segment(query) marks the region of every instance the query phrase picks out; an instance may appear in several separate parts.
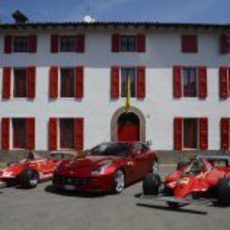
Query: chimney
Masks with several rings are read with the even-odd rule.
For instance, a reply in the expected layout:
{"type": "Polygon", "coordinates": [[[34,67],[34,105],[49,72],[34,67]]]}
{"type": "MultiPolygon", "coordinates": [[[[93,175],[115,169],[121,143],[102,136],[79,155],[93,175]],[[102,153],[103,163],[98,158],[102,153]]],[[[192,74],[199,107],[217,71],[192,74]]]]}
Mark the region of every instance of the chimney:
{"type": "Polygon", "coordinates": [[[21,12],[18,10],[16,10],[12,15],[13,19],[14,19],[16,24],[23,24],[29,21],[29,20],[26,15],[25,15],[21,12]]]}

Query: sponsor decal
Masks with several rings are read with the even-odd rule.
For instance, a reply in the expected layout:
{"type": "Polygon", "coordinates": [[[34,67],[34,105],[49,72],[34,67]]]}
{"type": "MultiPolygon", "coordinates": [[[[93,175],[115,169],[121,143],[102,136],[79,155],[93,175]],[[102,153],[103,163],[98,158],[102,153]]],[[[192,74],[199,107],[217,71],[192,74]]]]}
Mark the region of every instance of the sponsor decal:
{"type": "Polygon", "coordinates": [[[188,184],[190,180],[190,178],[189,177],[186,177],[182,178],[179,182],[179,184],[188,184]]]}

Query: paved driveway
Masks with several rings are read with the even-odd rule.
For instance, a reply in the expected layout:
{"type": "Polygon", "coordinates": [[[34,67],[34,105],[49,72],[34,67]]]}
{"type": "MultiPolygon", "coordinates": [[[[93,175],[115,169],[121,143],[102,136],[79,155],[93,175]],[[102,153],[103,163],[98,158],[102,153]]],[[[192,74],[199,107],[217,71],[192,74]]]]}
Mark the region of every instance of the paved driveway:
{"type": "MultiPolygon", "coordinates": [[[[30,190],[24,190],[13,188],[7,188],[0,190],[0,230],[68,230],[70,229],[79,230],[149,230],[180,229],[187,230],[204,229],[213,230],[230,229],[230,208],[224,208],[200,206],[190,206],[178,211],[169,210],[166,205],[153,204],[151,205],[146,202],[147,206],[138,205],[139,200],[135,197],[140,193],[142,184],[138,183],[129,187],[120,195],[94,196],[95,197],[79,196],[71,194],[62,195],[53,193],[50,187],[50,181],[39,185],[36,189],[30,190]]],[[[169,167],[162,167],[161,174],[165,175],[174,168],[169,167]]]]}

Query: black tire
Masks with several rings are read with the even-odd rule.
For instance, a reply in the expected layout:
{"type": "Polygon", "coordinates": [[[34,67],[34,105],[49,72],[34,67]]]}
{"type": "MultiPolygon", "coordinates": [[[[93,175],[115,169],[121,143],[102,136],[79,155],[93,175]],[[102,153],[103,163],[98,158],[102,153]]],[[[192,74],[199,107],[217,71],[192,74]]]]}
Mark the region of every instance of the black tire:
{"type": "Polygon", "coordinates": [[[176,171],[177,170],[179,170],[183,168],[190,163],[186,161],[181,161],[177,163],[176,171]]]}
{"type": "Polygon", "coordinates": [[[159,175],[157,174],[151,173],[147,175],[143,182],[143,191],[144,195],[157,195],[159,194],[159,190],[161,183],[161,179],[159,175]]]}
{"type": "Polygon", "coordinates": [[[28,169],[30,168],[26,169],[19,175],[18,179],[19,185],[23,188],[31,188],[36,187],[39,182],[39,175],[37,171],[33,169],[28,169]]]}
{"type": "Polygon", "coordinates": [[[217,192],[218,202],[220,205],[225,205],[230,204],[230,178],[223,178],[221,179],[220,180],[217,188],[217,192]]]}
{"type": "Polygon", "coordinates": [[[125,184],[125,176],[124,172],[120,169],[118,169],[115,173],[113,179],[114,185],[113,192],[117,194],[122,192],[124,190],[125,184]]]}

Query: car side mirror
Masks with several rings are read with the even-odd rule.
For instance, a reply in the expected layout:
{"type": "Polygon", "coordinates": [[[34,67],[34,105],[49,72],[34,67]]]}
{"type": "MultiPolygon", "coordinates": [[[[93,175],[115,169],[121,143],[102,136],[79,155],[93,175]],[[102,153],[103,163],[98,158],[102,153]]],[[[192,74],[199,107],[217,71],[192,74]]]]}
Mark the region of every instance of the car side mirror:
{"type": "Polygon", "coordinates": [[[141,151],[136,151],[134,152],[133,152],[132,156],[135,157],[137,157],[141,155],[141,151]]]}

